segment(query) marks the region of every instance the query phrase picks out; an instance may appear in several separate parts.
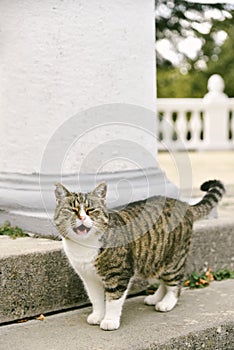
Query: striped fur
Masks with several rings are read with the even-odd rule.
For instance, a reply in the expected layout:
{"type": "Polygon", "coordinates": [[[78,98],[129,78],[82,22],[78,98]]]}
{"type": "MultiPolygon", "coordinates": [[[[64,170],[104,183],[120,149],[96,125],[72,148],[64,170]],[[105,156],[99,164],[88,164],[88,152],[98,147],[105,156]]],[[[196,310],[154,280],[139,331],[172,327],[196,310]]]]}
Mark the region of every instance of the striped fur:
{"type": "MultiPolygon", "coordinates": [[[[106,186],[103,182],[93,191],[87,194],[77,193],[71,193],[61,185],[57,184],[56,191],[57,205],[54,220],[59,232],[62,236],[66,252],[73,266],[82,278],[91,299],[91,293],[84,270],[82,258],[78,264],[76,259],[69,257],[68,241],[74,241],[75,248],[73,255],[82,255],[82,245],[92,241],[92,237],[96,236],[96,254],[91,254],[89,269],[94,269],[98,287],[100,282],[103,287],[103,297],[111,306],[114,302],[121,308],[117,314],[121,314],[122,305],[131,281],[136,274],[140,275],[149,281],[156,279],[161,281],[160,291],[153,297],[146,298],[146,303],[155,305],[156,310],[163,311],[169,311],[174,307],[178,299],[191,237],[193,222],[201,217],[206,216],[222,197],[225,191],[223,184],[219,181],[213,180],[204,183],[201,188],[206,194],[198,204],[191,206],[184,202],[174,199],[157,196],[129,204],[124,209],[108,212],[105,204],[106,186]],[[86,212],[86,219],[93,223],[91,228],[83,228],[85,234],[79,235],[76,227],[81,221],[79,216],[81,209],[86,212]]],[[[117,329],[120,321],[111,322],[99,309],[91,319],[91,323],[101,323],[101,329],[117,329]]]]}
{"type": "Polygon", "coordinates": [[[201,201],[192,207],[194,217],[194,221],[205,216],[209,214],[210,212],[217,204],[221,199],[225,192],[225,190],[224,186],[220,181],[216,180],[211,180],[202,184],[200,188],[203,192],[204,191],[208,193],[203,197],[201,201]]]}

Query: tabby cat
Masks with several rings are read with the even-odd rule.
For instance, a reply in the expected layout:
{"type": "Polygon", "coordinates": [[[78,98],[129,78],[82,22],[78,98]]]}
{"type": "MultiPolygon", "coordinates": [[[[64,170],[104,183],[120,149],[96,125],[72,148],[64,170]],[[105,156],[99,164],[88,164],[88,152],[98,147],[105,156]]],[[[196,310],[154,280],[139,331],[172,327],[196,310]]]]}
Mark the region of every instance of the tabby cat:
{"type": "Polygon", "coordinates": [[[222,197],[225,191],[223,184],[219,181],[213,180],[204,183],[201,188],[206,194],[198,204],[192,206],[187,203],[175,199],[156,196],[129,204],[123,209],[108,212],[105,202],[107,188],[105,183],[100,183],[91,193],[78,193],[70,192],[61,184],[56,184],[55,192],[57,204],[54,217],[55,224],[62,237],[65,252],[72,266],[79,275],[83,282],[93,307],[93,312],[88,316],[87,323],[94,325],[99,324],[103,330],[114,330],[119,328],[122,309],[123,304],[134,276],[140,275],[151,283],[156,280],[160,280],[160,286],[156,293],[145,298],[145,303],[149,305],[155,305],[155,309],[162,312],[171,311],[175,306],[179,297],[186,259],[190,244],[193,222],[209,213],[222,197]]]}

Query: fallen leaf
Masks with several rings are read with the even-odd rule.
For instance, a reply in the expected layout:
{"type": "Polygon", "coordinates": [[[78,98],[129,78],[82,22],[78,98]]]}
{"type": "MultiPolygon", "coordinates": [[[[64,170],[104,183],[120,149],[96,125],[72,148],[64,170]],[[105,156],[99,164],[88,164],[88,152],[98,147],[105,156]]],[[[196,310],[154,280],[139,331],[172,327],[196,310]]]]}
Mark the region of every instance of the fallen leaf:
{"type": "Polygon", "coordinates": [[[21,319],[23,320],[18,320],[18,323],[24,323],[28,321],[28,319],[21,319]]]}
{"type": "Polygon", "coordinates": [[[45,320],[45,316],[42,314],[36,318],[37,320],[44,321],[45,320]]]}
{"type": "Polygon", "coordinates": [[[186,287],[190,286],[190,280],[186,280],[184,283],[185,288],[186,287]]]}
{"type": "Polygon", "coordinates": [[[211,281],[215,280],[214,279],[214,277],[211,269],[209,267],[205,274],[206,277],[211,281]]]}
{"type": "Polygon", "coordinates": [[[209,285],[209,281],[208,281],[204,279],[200,278],[199,283],[205,285],[209,285]]]}

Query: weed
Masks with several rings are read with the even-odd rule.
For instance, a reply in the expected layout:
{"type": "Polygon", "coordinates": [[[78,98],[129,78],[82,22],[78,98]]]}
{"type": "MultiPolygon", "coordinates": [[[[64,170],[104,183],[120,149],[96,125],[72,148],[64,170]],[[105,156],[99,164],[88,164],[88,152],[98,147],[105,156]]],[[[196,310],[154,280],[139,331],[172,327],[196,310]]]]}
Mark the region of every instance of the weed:
{"type": "MultiPolygon", "coordinates": [[[[204,273],[198,273],[194,272],[188,277],[184,283],[185,288],[186,287],[193,288],[203,288],[209,286],[211,281],[219,281],[227,279],[234,279],[234,271],[233,271],[226,269],[221,269],[216,272],[213,272],[210,268],[204,273]]],[[[146,289],[145,294],[150,295],[148,294],[152,294],[158,289],[159,285],[158,283],[151,285],[146,289]]]]}
{"type": "Polygon", "coordinates": [[[2,235],[6,235],[12,238],[13,239],[20,237],[25,237],[29,236],[29,235],[25,233],[22,229],[16,226],[11,226],[10,222],[6,221],[1,227],[0,225],[0,236],[2,235]]]}
{"type": "Polygon", "coordinates": [[[234,277],[234,271],[233,271],[226,269],[221,269],[216,272],[214,272],[209,268],[205,273],[201,274],[195,272],[191,274],[188,278],[184,283],[184,286],[192,288],[203,288],[209,285],[211,281],[215,281],[213,280],[220,281],[226,279],[233,279],[234,277]]]}

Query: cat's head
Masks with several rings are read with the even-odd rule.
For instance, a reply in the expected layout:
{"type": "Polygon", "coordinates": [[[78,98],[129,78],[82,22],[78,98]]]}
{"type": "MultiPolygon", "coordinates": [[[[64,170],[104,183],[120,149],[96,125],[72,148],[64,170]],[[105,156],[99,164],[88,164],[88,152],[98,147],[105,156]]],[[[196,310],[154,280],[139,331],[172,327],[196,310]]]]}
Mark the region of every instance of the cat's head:
{"type": "Polygon", "coordinates": [[[74,240],[85,239],[93,234],[100,233],[104,230],[108,223],[109,215],[105,203],[107,187],[105,183],[101,183],[92,191],[88,193],[77,193],[71,192],[58,182],[56,185],[55,193],[57,205],[55,210],[54,221],[59,232],[62,236],[74,240]]]}

